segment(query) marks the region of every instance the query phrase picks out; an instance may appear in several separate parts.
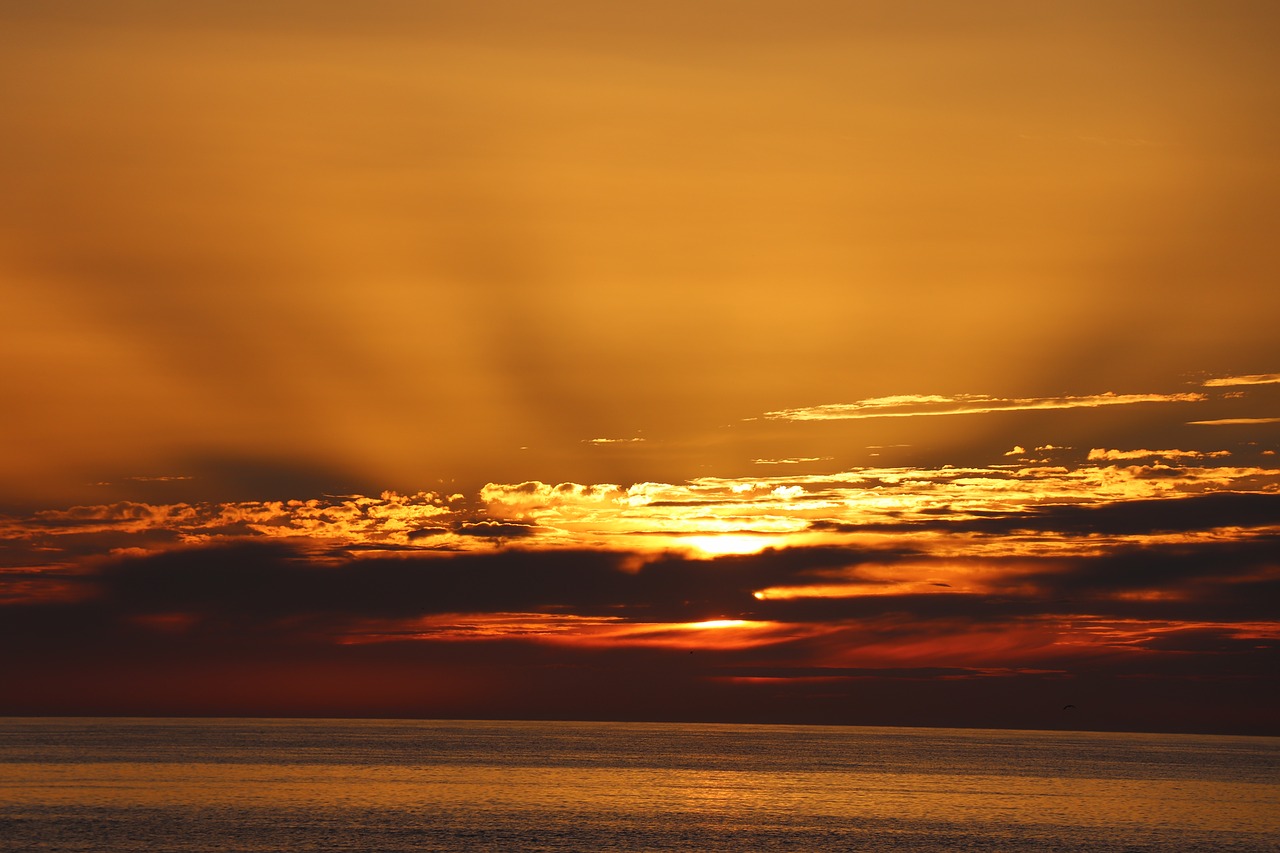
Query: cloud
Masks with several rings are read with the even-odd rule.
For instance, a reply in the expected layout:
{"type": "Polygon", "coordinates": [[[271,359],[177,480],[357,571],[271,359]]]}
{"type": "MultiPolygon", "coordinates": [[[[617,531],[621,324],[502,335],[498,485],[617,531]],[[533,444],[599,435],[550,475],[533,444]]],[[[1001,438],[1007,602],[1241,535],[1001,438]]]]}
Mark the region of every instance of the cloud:
{"type": "MultiPolygon", "coordinates": [[[[1276,533],[1240,541],[1205,541],[1142,547],[1128,546],[1094,558],[1074,561],[1068,571],[1051,571],[1034,577],[1059,593],[1075,595],[1091,593],[1095,602],[1113,592],[1149,592],[1145,603],[1157,612],[1166,601],[1181,606],[1181,618],[1193,618],[1194,613],[1220,618],[1226,614],[1214,607],[1230,602],[1230,619],[1272,619],[1267,615],[1280,601],[1280,535],[1276,533]]],[[[1145,599],[1139,597],[1129,600],[1141,609],[1145,599]]],[[[1116,609],[1124,609],[1130,603],[1121,599],[1116,609]]]]}
{"type": "Polygon", "coordinates": [[[1197,393],[1155,394],[1118,394],[1108,392],[1097,395],[1030,398],[1005,398],[966,394],[951,396],[927,395],[902,395],[865,399],[851,403],[822,405],[770,411],[764,414],[765,418],[797,421],[820,420],[842,420],[891,417],[908,417],[980,414],[1008,411],[1085,408],[1146,403],[1198,402],[1207,399],[1205,395],[1197,393]]]}
{"type": "Polygon", "coordinates": [[[1157,457],[1168,459],[1186,459],[1223,458],[1231,455],[1230,451],[1225,450],[1205,452],[1170,449],[1166,450],[1149,450],[1143,449],[1124,451],[1114,449],[1094,448],[1089,451],[1087,458],[1090,461],[1111,461],[1130,460],[1157,457]]]}
{"type": "Polygon", "coordinates": [[[1280,382],[1280,372],[1270,374],[1258,374],[1222,377],[1207,380],[1201,384],[1205,387],[1224,387],[1246,385],[1275,384],[1280,382]]]}
{"type": "MultiPolygon", "coordinates": [[[[121,557],[86,573],[44,578],[50,586],[75,585],[92,598],[88,608],[116,620],[139,614],[186,613],[198,621],[246,618],[286,630],[291,619],[323,617],[333,627],[350,619],[408,617],[447,613],[541,613],[615,617],[644,622],[686,622],[731,616],[759,604],[750,593],[762,587],[801,581],[820,572],[898,558],[902,552],[844,548],[798,548],[704,561],[674,554],[643,557],[619,551],[570,550],[538,551],[527,550],[350,558],[332,562],[287,542],[244,542],[213,547],[177,549],[157,554],[121,557]]],[[[0,575],[8,583],[40,581],[40,576],[25,573],[19,578],[0,575]]],[[[512,535],[507,529],[482,535],[512,535]]]]}
{"type": "Polygon", "coordinates": [[[444,535],[451,532],[451,528],[439,526],[428,526],[409,531],[407,535],[408,539],[412,542],[427,538],[444,535]]]}
{"type": "MultiPolygon", "coordinates": [[[[1228,450],[1094,448],[1086,453],[1054,447],[1055,464],[995,465],[988,467],[860,467],[833,473],[769,472],[742,478],[703,477],[681,483],[488,483],[479,491],[479,504],[433,492],[330,496],[308,500],[157,504],[126,502],[40,511],[27,516],[0,517],[0,566],[65,565],[124,549],[158,552],[180,545],[207,546],[253,539],[289,541],[301,548],[331,555],[407,549],[488,550],[517,542],[527,548],[594,548],[657,553],[667,549],[707,554],[748,547],[747,537],[767,537],[777,547],[812,544],[819,536],[835,536],[839,544],[881,547],[886,536],[907,536],[912,546],[991,555],[1069,553],[1098,549],[1096,537],[1125,538],[1194,533],[1228,524],[1230,517],[1206,516],[1201,527],[1182,515],[1177,499],[1228,493],[1261,494],[1280,492],[1280,470],[1224,463],[1228,450]],[[718,551],[712,537],[739,537],[737,544],[726,539],[718,551]],[[1164,512],[1170,524],[1157,525],[1164,512]]],[[[1236,499],[1243,529],[1260,524],[1248,499],[1222,497],[1223,507],[1236,499]]]]}
{"type": "Polygon", "coordinates": [[[516,523],[506,523],[494,521],[480,521],[478,522],[464,522],[458,525],[457,531],[460,535],[483,538],[504,539],[532,537],[545,530],[535,525],[516,523]]]}
{"type": "Polygon", "coordinates": [[[584,443],[589,443],[598,445],[613,444],[620,444],[646,442],[646,439],[637,437],[635,438],[595,438],[583,440],[584,443]]]}
{"type": "MultiPolygon", "coordinates": [[[[336,641],[360,619],[411,619],[444,614],[539,614],[613,619],[640,624],[735,620],[789,624],[832,623],[897,614],[926,619],[963,618],[973,623],[1035,616],[1086,613],[1133,617],[1268,619],[1280,590],[1279,533],[1238,541],[1159,542],[1070,557],[954,557],[906,549],[822,546],[776,549],[712,559],[593,550],[523,550],[320,559],[308,551],[284,542],[250,542],[117,558],[86,573],[0,575],[5,584],[24,584],[23,606],[4,606],[4,613],[74,611],[117,625],[147,615],[184,614],[190,624],[221,631],[252,624],[255,630],[291,634],[318,630],[336,641]],[[758,590],[820,588],[840,585],[845,592],[756,597],[758,590]],[[972,593],[940,584],[940,579],[982,578],[972,593]],[[57,592],[49,603],[28,588],[34,584],[57,592]],[[904,592],[903,580],[924,578],[920,591],[904,592]]],[[[1180,509],[1182,527],[1198,512],[1225,515],[1242,504],[1205,500],[1180,509]]],[[[1279,495],[1242,511],[1274,523],[1279,495]]],[[[1146,520],[1153,507],[1133,508],[1135,518],[1146,520]]],[[[1059,527],[1075,530],[1080,519],[1064,519],[1059,527]]]]}
{"type": "MultiPolygon", "coordinates": [[[[1206,495],[1110,502],[1096,505],[1049,504],[1002,512],[998,510],[974,510],[967,516],[953,512],[903,520],[856,523],[823,520],[812,522],[812,529],[828,532],[911,531],[926,530],[955,533],[1054,535],[1145,537],[1161,534],[1211,531],[1226,528],[1248,529],[1253,528],[1280,529],[1280,493],[1243,493],[1221,492],[1206,495]]],[[[1087,548],[1096,546],[1096,542],[1081,543],[1087,548]]]]}
{"type": "Polygon", "coordinates": [[[30,521],[33,527],[53,530],[60,529],[90,529],[113,528],[135,531],[150,528],[178,527],[195,519],[199,512],[197,508],[188,504],[156,505],[125,501],[105,505],[73,506],[63,510],[44,510],[35,512],[30,521]]]}
{"type": "MultiPolygon", "coordinates": [[[[118,558],[74,575],[22,575],[20,582],[62,592],[8,600],[0,572],[0,676],[10,688],[0,698],[0,710],[33,713],[317,713],[421,715],[586,716],[646,712],[727,720],[743,703],[758,709],[758,687],[787,688],[769,718],[795,721],[811,686],[857,685],[860,697],[840,695],[843,714],[871,699],[902,709],[958,701],[957,684],[1013,681],[1025,700],[1036,679],[1068,679],[1076,691],[1100,678],[1107,696],[1142,678],[1149,714],[1162,705],[1151,693],[1151,678],[1230,678],[1208,705],[1230,707],[1272,680],[1280,630],[1276,622],[1275,537],[1250,543],[1161,544],[1069,559],[965,559],[904,549],[798,547],[713,559],[591,550],[512,550],[320,559],[294,542],[262,541],[118,558]],[[983,591],[894,592],[894,577],[947,571],[984,574],[991,586],[983,591]],[[759,601],[751,593],[766,587],[800,587],[834,580],[861,594],[759,601]],[[916,684],[914,698],[885,699],[896,685],[916,684]]],[[[980,694],[969,699],[987,708],[1004,705],[980,694]]]]}
{"type": "Polygon", "coordinates": [[[1188,424],[1193,425],[1250,425],[1280,423],[1280,417],[1263,417],[1261,418],[1229,418],[1206,420],[1189,421],[1188,424]]]}
{"type": "Polygon", "coordinates": [[[466,507],[449,498],[428,491],[405,496],[388,490],[375,497],[354,495],[298,500],[157,504],[127,502],[39,511],[25,517],[0,517],[0,540],[6,547],[0,551],[0,565],[49,564],[68,560],[91,559],[125,548],[158,551],[181,545],[210,545],[247,539],[288,540],[308,549],[385,547],[391,549],[409,546],[424,535],[416,531],[442,527],[458,542],[456,524],[469,520],[466,507]]]}
{"type": "Polygon", "coordinates": [[[193,480],[194,477],[186,475],[162,475],[158,476],[133,476],[127,477],[124,479],[140,482],[160,482],[183,481],[193,480]]]}

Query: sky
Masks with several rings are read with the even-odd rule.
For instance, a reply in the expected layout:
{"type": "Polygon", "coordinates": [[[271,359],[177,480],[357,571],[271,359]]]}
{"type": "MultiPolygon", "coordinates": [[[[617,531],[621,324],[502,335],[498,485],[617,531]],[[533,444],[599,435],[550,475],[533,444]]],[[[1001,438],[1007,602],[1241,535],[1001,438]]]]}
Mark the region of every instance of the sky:
{"type": "Polygon", "coordinates": [[[684,720],[1280,734],[1280,240],[1280,14],[1271,2],[821,0],[362,2],[0,0],[0,622],[0,714],[249,715],[684,720]]]}

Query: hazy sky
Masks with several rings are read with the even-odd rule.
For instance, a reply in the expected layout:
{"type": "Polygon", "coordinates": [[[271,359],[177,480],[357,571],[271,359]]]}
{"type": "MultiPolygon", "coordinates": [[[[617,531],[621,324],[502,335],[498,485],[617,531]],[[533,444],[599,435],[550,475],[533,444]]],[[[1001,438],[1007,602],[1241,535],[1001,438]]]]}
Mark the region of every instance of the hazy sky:
{"type": "Polygon", "coordinates": [[[1,712],[284,713],[675,718],[1276,731],[1280,568],[1280,240],[1280,15],[1271,2],[473,2],[0,2],[0,626],[1,712]]]}

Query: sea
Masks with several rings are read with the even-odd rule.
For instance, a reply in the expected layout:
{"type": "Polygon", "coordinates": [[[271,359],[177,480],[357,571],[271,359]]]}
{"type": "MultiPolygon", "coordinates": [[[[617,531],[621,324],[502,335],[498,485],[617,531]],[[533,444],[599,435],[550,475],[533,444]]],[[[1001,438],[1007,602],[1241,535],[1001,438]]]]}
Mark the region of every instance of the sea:
{"type": "Polygon", "coordinates": [[[1280,738],[904,728],[552,722],[220,719],[0,718],[0,851],[104,851],[108,853],[242,851],[748,851],[1280,851],[1280,738]]]}

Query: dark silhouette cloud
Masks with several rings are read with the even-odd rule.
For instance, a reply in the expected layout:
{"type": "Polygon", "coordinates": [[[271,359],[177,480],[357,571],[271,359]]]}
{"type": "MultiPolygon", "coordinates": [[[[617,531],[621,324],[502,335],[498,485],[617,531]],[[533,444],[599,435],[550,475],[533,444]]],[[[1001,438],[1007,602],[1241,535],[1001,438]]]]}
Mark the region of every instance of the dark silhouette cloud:
{"type": "Polygon", "coordinates": [[[1274,569],[1280,561],[1280,535],[1273,534],[1252,539],[1220,541],[1212,540],[1123,547],[1093,558],[1080,558],[1074,561],[1071,570],[1038,575],[1039,579],[1058,592],[1067,593],[1126,591],[1148,589],[1170,594],[1193,587],[1199,593],[1206,593],[1212,586],[1247,580],[1248,576],[1268,568],[1274,569]]]}
{"type": "Polygon", "coordinates": [[[535,536],[544,529],[536,525],[506,522],[481,521],[479,522],[465,522],[458,525],[456,530],[459,534],[472,537],[502,539],[522,538],[535,536]]]}
{"type": "Polygon", "coordinates": [[[899,592],[885,586],[895,564],[917,573],[922,565],[954,566],[954,561],[907,549],[789,548],[701,560],[677,553],[645,556],[606,550],[348,553],[280,542],[254,541],[117,558],[91,566],[0,575],[0,713],[306,713],[895,723],[1052,726],[1030,708],[1061,708],[1059,681],[1070,679],[1075,703],[1110,708],[1090,725],[1143,728],[1166,718],[1169,728],[1274,732],[1258,713],[1223,702],[1273,692],[1279,646],[1250,626],[1273,618],[1280,601],[1276,537],[1253,540],[1162,543],[1092,557],[970,560],[996,571],[988,591],[899,592]],[[759,589],[830,583],[834,578],[857,596],[756,599],[759,589]],[[590,630],[558,640],[538,620],[585,620],[605,632],[635,628],[630,638],[593,640],[590,630]],[[1158,706],[1198,684],[1214,684],[1214,692],[1185,702],[1177,716],[1161,718],[1158,706]],[[747,619],[742,629],[689,630],[687,622],[747,619]],[[517,623],[515,634],[488,634],[488,619],[517,623]],[[1138,703],[1146,715],[1113,704],[1119,695],[1138,703]],[[1130,688],[1138,682],[1156,685],[1144,698],[1130,688]],[[978,703],[957,717],[952,705],[978,703]],[[1060,636],[1089,641],[1062,646],[1060,636]]]}
{"type": "Polygon", "coordinates": [[[954,511],[949,508],[934,509],[937,520],[863,524],[818,520],[810,526],[817,531],[840,532],[932,530],[991,534],[1040,533],[1119,535],[1141,535],[1208,530],[1220,527],[1261,527],[1280,524],[1280,494],[1224,492],[1181,498],[1117,501],[1095,506],[1076,504],[1053,504],[1011,513],[979,511],[969,518],[948,518],[954,511]]]}
{"type": "Polygon", "coordinates": [[[679,622],[729,618],[820,624],[902,613],[919,619],[966,619],[979,624],[1034,616],[1078,613],[1173,619],[1261,619],[1277,605],[1276,567],[1280,536],[1248,540],[1182,542],[1116,549],[1098,556],[1067,558],[1004,558],[970,562],[1002,573],[985,592],[963,592],[934,581],[928,593],[893,591],[883,573],[896,564],[953,566],[955,562],[906,550],[872,550],[830,546],[765,550],[756,554],[697,559],[674,553],[647,557],[605,550],[500,550],[481,554],[413,551],[352,557],[341,552],[321,553],[279,542],[249,541],[209,548],[180,548],[156,554],[118,558],[91,571],[8,574],[9,583],[24,583],[32,600],[39,600],[40,583],[71,588],[104,616],[179,613],[270,622],[304,617],[397,619],[449,613],[541,613],[615,617],[644,622],[679,622]],[[868,594],[757,598],[754,593],[771,588],[797,588],[834,582],[868,594]],[[879,567],[874,578],[862,572],[867,563],[879,567]]]}
{"type": "Polygon", "coordinates": [[[408,540],[413,541],[429,538],[446,534],[450,532],[450,528],[442,526],[427,526],[413,530],[408,533],[408,540]]]}
{"type": "Polygon", "coordinates": [[[459,612],[560,612],[617,616],[650,621],[690,621],[761,610],[752,593],[767,586],[819,579],[821,571],[900,557],[900,552],[825,547],[767,550],[758,554],[699,560],[673,554],[657,556],[632,569],[635,556],[616,552],[583,550],[522,550],[440,555],[406,552],[404,556],[317,561],[309,551],[276,542],[244,542],[212,548],[179,549],[148,556],[119,559],[75,581],[96,594],[99,605],[119,613],[182,612],[229,615],[266,620],[290,618],[310,614],[388,618],[459,612]]]}

